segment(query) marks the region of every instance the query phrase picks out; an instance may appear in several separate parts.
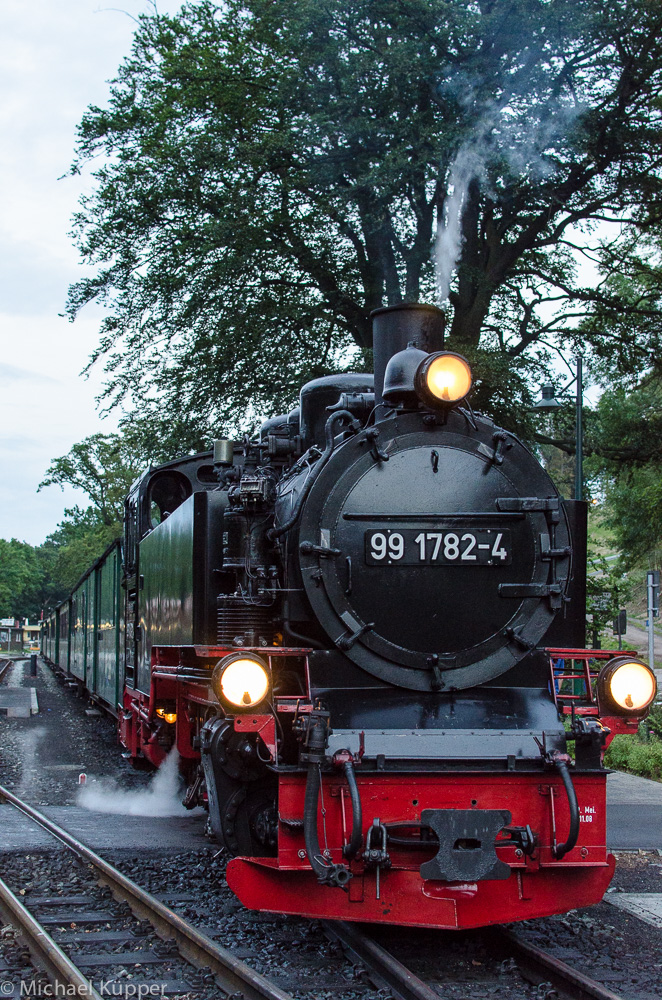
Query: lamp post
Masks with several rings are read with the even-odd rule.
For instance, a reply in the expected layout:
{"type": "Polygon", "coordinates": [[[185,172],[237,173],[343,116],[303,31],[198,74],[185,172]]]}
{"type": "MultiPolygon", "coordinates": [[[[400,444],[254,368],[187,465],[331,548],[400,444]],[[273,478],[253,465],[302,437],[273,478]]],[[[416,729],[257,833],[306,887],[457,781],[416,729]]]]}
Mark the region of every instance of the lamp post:
{"type": "MultiPolygon", "coordinates": [[[[575,478],[574,499],[579,500],[583,499],[583,416],[582,412],[583,396],[583,357],[580,353],[576,358],[576,376],[560,392],[564,393],[576,383],[575,404],[576,419],[575,424],[575,478]]],[[[555,412],[564,405],[555,398],[553,386],[549,384],[542,385],[541,399],[531,408],[538,412],[555,412]]]]}

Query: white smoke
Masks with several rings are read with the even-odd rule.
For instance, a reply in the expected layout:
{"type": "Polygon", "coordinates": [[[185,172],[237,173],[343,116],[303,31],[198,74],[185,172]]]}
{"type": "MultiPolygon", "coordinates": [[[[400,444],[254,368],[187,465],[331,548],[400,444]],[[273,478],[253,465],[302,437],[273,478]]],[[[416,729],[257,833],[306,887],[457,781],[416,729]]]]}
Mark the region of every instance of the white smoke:
{"type": "Polygon", "coordinates": [[[471,139],[460,147],[449,167],[447,178],[443,214],[438,220],[435,250],[436,278],[439,301],[442,305],[448,300],[452,277],[462,253],[462,219],[471,182],[476,179],[484,187],[488,177],[488,164],[490,160],[498,161],[503,169],[526,180],[537,182],[554,173],[557,143],[563,145],[564,137],[585,107],[578,103],[566,103],[561,96],[555,100],[554,106],[541,107],[536,115],[534,108],[519,106],[516,95],[512,102],[498,105],[493,101],[481,101],[476,90],[463,80],[450,84],[443,89],[457,100],[461,108],[474,122],[471,139]]]}
{"type": "Polygon", "coordinates": [[[469,186],[472,179],[481,177],[483,172],[483,162],[471,146],[463,146],[450,167],[447,194],[444,205],[444,218],[438,227],[436,243],[436,269],[437,285],[440,304],[448,300],[452,276],[461,254],[462,244],[462,217],[469,186]]]}
{"type": "Polygon", "coordinates": [[[30,799],[39,789],[42,771],[38,756],[39,745],[47,732],[46,727],[40,726],[21,733],[19,739],[21,766],[21,772],[20,783],[16,791],[17,797],[30,799]]]}
{"type": "Polygon", "coordinates": [[[134,816],[157,817],[190,816],[192,812],[182,805],[181,783],[178,769],[179,755],[177,749],[173,748],[155,774],[147,788],[135,790],[121,790],[114,780],[88,778],[87,784],[81,787],[77,799],[78,805],[91,811],[134,816]]]}

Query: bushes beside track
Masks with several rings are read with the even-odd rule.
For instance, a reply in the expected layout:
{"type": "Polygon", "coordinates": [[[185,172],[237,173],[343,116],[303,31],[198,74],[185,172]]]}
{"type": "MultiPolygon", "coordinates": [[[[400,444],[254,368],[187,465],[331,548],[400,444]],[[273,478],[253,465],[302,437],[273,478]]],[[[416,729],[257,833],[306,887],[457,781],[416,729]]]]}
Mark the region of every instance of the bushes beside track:
{"type": "Polygon", "coordinates": [[[662,706],[657,706],[652,709],[650,716],[641,725],[637,736],[615,736],[605,756],[605,766],[662,782],[662,706]]]}

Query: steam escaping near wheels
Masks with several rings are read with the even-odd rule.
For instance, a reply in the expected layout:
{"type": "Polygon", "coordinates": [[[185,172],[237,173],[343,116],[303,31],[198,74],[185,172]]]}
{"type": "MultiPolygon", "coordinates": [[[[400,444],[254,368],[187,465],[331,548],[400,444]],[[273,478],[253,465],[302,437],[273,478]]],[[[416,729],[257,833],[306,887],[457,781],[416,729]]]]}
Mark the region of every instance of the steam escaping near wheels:
{"type": "Polygon", "coordinates": [[[152,777],[148,786],[144,788],[131,790],[121,789],[115,780],[107,778],[96,779],[92,776],[88,776],[87,783],[81,787],[77,799],[77,805],[94,812],[132,816],[161,817],[192,816],[191,810],[186,809],[182,804],[183,788],[178,769],[179,761],[179,752],[174,748],[168,755],[159,769],[152,777]]]}

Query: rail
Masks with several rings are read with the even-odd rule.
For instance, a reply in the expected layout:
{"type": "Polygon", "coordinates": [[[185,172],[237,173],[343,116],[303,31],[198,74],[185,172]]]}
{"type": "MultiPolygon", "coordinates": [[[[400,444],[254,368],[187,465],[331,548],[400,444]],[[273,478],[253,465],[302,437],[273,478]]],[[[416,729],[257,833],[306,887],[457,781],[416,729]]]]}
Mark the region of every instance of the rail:
{"type": "Polygon", "coordinates": [[[396,1000],[439,1000],[439,995],[409,970],[376,941],[365,934],[354,924],[339,921],[337,922],[323,921],[323,930],[331,940],[338,941],[350,955],[361,962],[372,975],[373,980],[380,988],[386,986],[396,1000]]]}
{"type": "MultiPolygon", "coordinates": [[[[575,1000],[623,1000],[623,998],[550,954],[527,942],[508,929],[486,929],[486,935],[498,952],[513,955],[523,976],[536,984],[547,981],[575,1000]]],[[[354,924],[345,922],[328,922],[323,922],[323,929],[330,939],[341,943],[346,951],[365,966],[373,982],[380,988],[386,986],[396,1000],[438,1000],[439,994],[408,969],[375,940],[354,924]]]]}
{"type": "Polygon", "coordinates": [[[154,928],[158,936],[175,943],[181,956],[197,968],[209,968],[214,973],[221,988],[229,994],[240,994],[247,1000],[292,1000],[291,996],[237,958],[228,950],[217,944],[119,871],[62,828],[0,785],[0,800],[9,803],[58,840],[79,859],[94,866],[98,880],[109,888],[117,900],[126,902],[136,917],[148,921],[154,928]]]}
{"type": "Polygon", "coordinates": [[[66,996],[88,997],[92,1000],[101,1000],[100,994],[96,990],[36,919],[31,914],[1,878],[0,880],[0,910],[6,922],[16,927],[25,942],[36,965],[46,972],[52,982],[62,984],[66,996]]]}
{"type": "MultiPolygon", "coordinates": [[[[127,903],[136,917],[149,922],[162,939],[174,942],[180,955],[196,968],[211,969],[222,989],[231,995],[240,995],[246,1000],[292,1000],[291,996],[213,941],[80,842],[68,832],[0,785],[0,802],[9,803],[59,841],[80,860],[92,865],[99,882],[109,887],[116,899],[127,903]]],[[[326,934],[362,963],[380,988],[387,987],[396,1000],[437,1000],[438,994],[359,927],[353,923],[324,921],[323,926],[326,934]]],[[[524,940],[511,930],[500,928],[485,931],[499,949],[514,953],[523,974],[544,977],[576,1000],[624,1000],[620,996],[553,956],[524,940]]],[[[0,879],[0,909],[7,919],[18,927],[36,961],[54,980],[77,985],[77,995],[101,999],[88,980],[4,883],[0,879]]]]}
{"type": "Polygon", "coordinates": [[[552,985],[565,990],[572,990],[572,996],[578,1000],[624,1000],[621,996],[569,966],[561,960],[524,940],[511,930],[500,928],[495,932],[508,948],[516,953],[524,965],[542,972],[545,978],[552,981],[552,985]]]}

